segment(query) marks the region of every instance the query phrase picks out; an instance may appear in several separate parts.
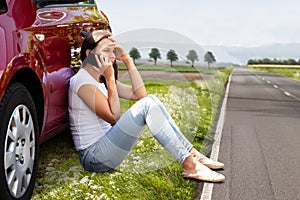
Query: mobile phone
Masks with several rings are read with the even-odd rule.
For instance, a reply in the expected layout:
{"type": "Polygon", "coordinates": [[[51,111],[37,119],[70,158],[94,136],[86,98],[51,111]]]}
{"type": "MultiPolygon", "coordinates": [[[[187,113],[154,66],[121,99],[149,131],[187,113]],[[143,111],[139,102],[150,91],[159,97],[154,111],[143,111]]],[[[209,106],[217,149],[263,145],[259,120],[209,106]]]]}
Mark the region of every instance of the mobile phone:
{"type": "Polygon", "coordinates": [[[88,63],[98,68],[99,68],[96,58],[97,55],[99,61],[100,63],[100,56],[91,52],[90,52],[88,56],[84,59],[83,66],[84,66],[88,63]]]}

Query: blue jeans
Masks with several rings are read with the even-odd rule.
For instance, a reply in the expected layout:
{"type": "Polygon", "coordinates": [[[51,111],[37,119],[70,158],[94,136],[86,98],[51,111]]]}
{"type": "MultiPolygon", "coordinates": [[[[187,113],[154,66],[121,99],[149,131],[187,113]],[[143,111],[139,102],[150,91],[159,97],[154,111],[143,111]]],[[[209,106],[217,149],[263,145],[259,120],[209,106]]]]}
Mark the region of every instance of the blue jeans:
{"type": "Polygon", "coordinates": [[[104,172],[117,168],[130,152],[137,142],[141,135],[144,128],[147,124],[150,131],[160,144],[165,148],[181,163],[190,155],[190,151],[193,147],[191,143],[186,139],[177,126],[166,109],[157,97],[153,95],[149,95],[137,102],[123,114],[116,124],[97,142],[84,150],[80,151],[80,161],[82,165],[87,171],[98,172],[104,172]]]}

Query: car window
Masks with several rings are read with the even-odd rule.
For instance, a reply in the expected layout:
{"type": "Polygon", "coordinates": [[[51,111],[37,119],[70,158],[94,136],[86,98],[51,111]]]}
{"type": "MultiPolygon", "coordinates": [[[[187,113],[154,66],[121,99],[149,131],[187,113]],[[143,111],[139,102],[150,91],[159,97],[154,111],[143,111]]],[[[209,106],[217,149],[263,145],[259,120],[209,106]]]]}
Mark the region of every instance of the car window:
{"type": "Polygon", "coordinates": [[[5,0],[0,0],[0,15],[1,15],[7,12],[7,5],[5,0]]]}
{"type": "Polygon", "coordinates": [[[36,0],[34,1],[37,8],[47,7],[62,6],[73,6],[84,5],[95,4],[94,0],[36,0]]]}

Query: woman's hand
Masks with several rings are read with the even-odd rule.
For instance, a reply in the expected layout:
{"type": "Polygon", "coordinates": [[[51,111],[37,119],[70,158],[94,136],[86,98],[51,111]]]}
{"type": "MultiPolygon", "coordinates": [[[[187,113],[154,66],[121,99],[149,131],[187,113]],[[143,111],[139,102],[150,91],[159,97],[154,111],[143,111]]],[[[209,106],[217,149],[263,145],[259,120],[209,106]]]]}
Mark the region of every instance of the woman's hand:
{"type": "Polygon", "coordinates": [[[115,55],[117,60],[122,61],[123,61],[128,58],[128,55],[124,49],[124,48],[119,45],[116,45],[114,51],[115,55]]]}
{"type": "Polygon", "coordinates": [[[96,30],[92,32],[92,36],[95,42],[97,42],[103,38],[104,37],[110,37],[112,35],[110,31],[108,30],[96,30]]]}
{"type": "Polygon", "coordinates": [[[100,62],[99,68],[100,74],[104,76],[107,80],[112,80],[112,79],[114,80],[115,78],[114,73],[114,69],[112,65],[113,65],[109,58],[102,55],[98,56],[96,56],[96,59],[99,64],[100,62]]]}

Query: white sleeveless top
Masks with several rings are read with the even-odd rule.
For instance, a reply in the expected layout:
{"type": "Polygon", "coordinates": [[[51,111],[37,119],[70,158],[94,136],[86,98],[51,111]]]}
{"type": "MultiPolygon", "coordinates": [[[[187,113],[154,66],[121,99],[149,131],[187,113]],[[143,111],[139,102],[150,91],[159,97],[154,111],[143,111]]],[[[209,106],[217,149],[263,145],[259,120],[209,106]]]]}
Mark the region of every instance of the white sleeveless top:
{"type": "Polygon", "coordinates": [[[107,97],[107,90],[104,84],[98,82],[84,69],[80,69],[70,80],[70,86],[68,92],[68,94],[70,126],[76,150],[81,150],[85,149],[99,140],[111,127],[111,125],[96,115],[96,113],[87,106],[81,99],[78,95],[78,91],[80,87],[86,84],[94,85],[107,97]]]}

